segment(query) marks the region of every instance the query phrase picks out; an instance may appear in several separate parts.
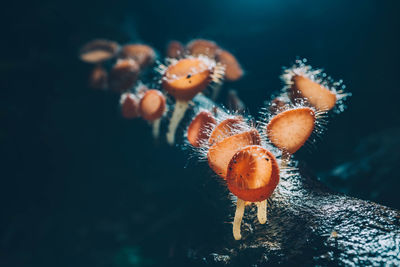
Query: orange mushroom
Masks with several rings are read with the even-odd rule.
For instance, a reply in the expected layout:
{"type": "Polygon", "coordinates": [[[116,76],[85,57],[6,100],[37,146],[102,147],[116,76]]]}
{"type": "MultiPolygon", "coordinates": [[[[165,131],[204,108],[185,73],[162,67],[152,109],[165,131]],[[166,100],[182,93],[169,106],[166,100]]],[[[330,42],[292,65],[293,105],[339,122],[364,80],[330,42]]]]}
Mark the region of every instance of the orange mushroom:
{"type": "Polygon", "coordinates": [[[292,102],[296,103],[296,100],[300,98],[305,100],[318,110],[331,110],[335,106],[337,98],[335,93],[318,83],[314,81],[307,77],[300,75],[296,75],[292,77],[292,85],[290,89],[289,95],[292,101],[292,102]]]}
{"type": "Polygon", "coordinates": [[[266,218],[267,200],[272,194],[279,182],[279,169],[278,164],[273,154],[266,149],[258,145],[251,145],[242,148],[235,153],[229,162],[226,179],[228,187],[231,193],[237,196],[237,206],[234,219],[233,228],[233,234],[235,239],[237,240],[241,239],[240,228],[241,223],[244,212],[245,203],[246,201],[256,203],[258,210],[258,219],[261,224],[266,223],[266,218]]]}
{"type": "Polygon", "coordinates": [[[131,93],[125,93],[123,94],[122,94],[120,99],[121,109],[122,116],[127,119],[131,119],[136,118],[140,116],[139,111],[139,102],[138,97],[131,93]]]}
{"type": "Polygon", "coordinates": [[[215,62],[203,57],[191,57],[189,58],[181,59],[168,67],[165,72],[162,81],[162,85],[165,90],[175,98],[176,102],[173,114],[168,127],[167,138],[167,142],[172,145],[174,143],[176,130],[179,123],[183,117],[188,107],[189,101],[197,94],[203,91],[209,84],[211,80],[211,75],[215,66],[215,62]]]}
{"type": "Polygon", "coordinates": [[[278,114],[271,119],[267,126],[266,132],[269,139],[276,147],[283,151],[291,154],[295,153],[298,149],[302,147],[312,133],[315,127],[316,117],[315,113],[313,109],[308,107],[301,107],[299,108],[289,109],[278,114]]]}
{"type": "Polygon", "coordinates": [[[141,44],[130,44],[122,47],[122,48],[119,55],[120,58],[129,58],[135,60],[139,65],[141,69],[142,69],[154,63],[156,56],[156,54],[153,48],[147,45],[141,44]]]}
{"type": "Polygon", "coordinates": [[[140,69],[138,64],[134,60],[130,59],[119,59],[116,63],[111,70],[110,75],[109,83],[111,89],[117,92],[122,92],[127,90],[133,87],[136,82],[138,78],[140,69]]]}
{"type": "Polygon", "coordinates": [[[80,59],[85,62],[90,63],[100,63],[104,61],[108,60],[114,57],[117,53],[120,47],[118,43],[108,40],[101,39],[97,39],[90,42],[86,44],[81,48],[80,53],[80,59]]]}
{"type": "Polygon", "coordinates": [[[235,81],[239,79],[243,76],[244,72],[242,68],[237,60],[234,55],[229,52],[225,50],[218,50],[216,54],[216,60],[225,66],[225,79],[229,81],[235,81]]]}
{"type": "Polygon", "coordinates": [[[237,117],[228,118],[220,122],[214,129],[211,133],[210,137],[209,138],[209,144],[212,145],[221,141],[227,137],[231,136],[235,134],[240,133],[238,132],[247,128],[247,124],[244,121],[243,117],[239,116],[235,116],[237,117]]]}
{"type": "Polygon", "coordinates": [[[207,111],[200,111],[195,117],[190,124],[187,131],[187,138],[190,144],[195,147],[199,147],[204,143],[208,141],[210,135],[210,131],[212,127],[216,123],[215,119],[211,113],[207,111]]]}
{"type": "Polygon", "coordinates": [[[153,134],[154,138],[158,138],[161,118],[166,110],[166,100],[164,95],[160,91],[151,89],[146,91],[140,101],[139,106],[139,111],[142,117],[153,125],[153,134]]]}
{"type": "Polygon", "coordinates": [[[216,143],[209,148],[207,155],[209,167],[218,175],[224,179],[226,179],[228,165],[232,157],[237,151],[246,146],[251,145],[258,145],[262,142],[259,134],[257,130],[253,129],[252,130],[233,135],[225,138],[221,141],[216,143]]]}

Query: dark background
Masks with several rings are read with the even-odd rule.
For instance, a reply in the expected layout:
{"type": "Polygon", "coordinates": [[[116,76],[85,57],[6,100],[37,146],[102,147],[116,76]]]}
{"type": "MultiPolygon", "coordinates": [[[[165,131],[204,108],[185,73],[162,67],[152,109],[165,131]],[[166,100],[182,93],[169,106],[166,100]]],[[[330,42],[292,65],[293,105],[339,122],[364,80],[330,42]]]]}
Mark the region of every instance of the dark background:
{"type": "Polygon", "coordinates": [[[152,45],[162,56],[168,41],[175,39],[185,42],[198,37],[209,38],[236,54],[247,73],[242,80],[226,87],[236,89],[252,114],[256,115],[263,103],[282,86],[279,77],[283,66],[289,66],[298,56],[307,58],[312,66],[324,68],[334,78],[343,80],[351,94],[346,111],[330,120],[327,132],[311,151],[300,151],[297,158],[305,162],[308,169],[334,190],[396,208],[400,208],[398,165],[400,161],[399,98],[399,1],[338,1],[277,1],[234,0],[214,1],[100,1],[93,2],[29,1],[3,5],[0,69],[0,143],[1,155],[0,212],[0,266],[141,266],[165,264],[185,257],[191,244],[188,237],[200,238],[203,233],[212,234],[212,229],[192,229],[197,216],[216,216],[198,201],[203,183],[201,177],[212,173],[202,164],[188,158],[186,153],[153,142],[148,126],[142,121],[125,121],[119,115],[118,96],[108,92],[93,91],[87,87],[87,77],[92,67],[77,60],[80,45],[94,38],[107,38],[123,43],[139,41],[152,45]],[[188,209],[196,211],[186,216],[188,209]]]}

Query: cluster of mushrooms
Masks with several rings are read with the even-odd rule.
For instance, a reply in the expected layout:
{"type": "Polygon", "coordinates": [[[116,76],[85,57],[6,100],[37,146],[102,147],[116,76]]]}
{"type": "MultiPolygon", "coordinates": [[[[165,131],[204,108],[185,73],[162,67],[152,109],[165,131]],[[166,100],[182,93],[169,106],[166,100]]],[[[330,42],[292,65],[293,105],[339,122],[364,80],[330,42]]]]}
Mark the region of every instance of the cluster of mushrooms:
{"type": "MultiPolygon", "coordinates": [[[[211,169],[224,180],[229,190],[236,198],[236,209],[233,225],[233,235],[236,240],[242,239],[240,228],[246,205],[256,204],[259,224],[265,224],[267,220],[267,201],[273,194],[278,185],[282,173],[289,164],[292,155],[308,142],[312,142],[312,135],[322,133],[328,112],[332,110],[337,113],[344,110],[343,102],[349,94],[343,92],[344,86],[341,81],[336,82],[325,74],[321,69],[313,69],[306,64],[306,60],[296,60],[294,65],[285,69],[281,77],[284,87],[279,96],[268,102],[258,121],[242,114],[239,108],[235,111],[229,111],[209,100],[213,105],[194,107],[197,111],[184,131],[185,142],[198,152],[198,156],[206,158],[211,169]]],[[[197,97],[216,97],[224,80],[233,82],[241,78],[244,72],[237,60],[231,53],[221,48],[213,41],[197,39],[190,42],[185,46],[178,41],[169,42],[165,63],[156,62],[156,53],[150,46],[142,44],[130,44],[121,46],[114,42],[105,40],[96,40],[87,44],[81,49],[80,58],[84,61],[96,65],[90,77],[90,84],[93,88],[108,89],[121,93],[121,108],[122,116],[128,119],[140,117],[152,123],[154,137],[158,139],[161,119],[166,118],[169,122],[166,138],[168,144],[174,144],[176,132],[190,104],[195,105],[192,100],[197,97]],[[150,69],[152,78],[159,77],[154,89],[149,89],[141,80],[150,69]],[[151,70],[150,65],[155,65],[151,70]]],[[[235,102],[242,103],[235,95],[235,102]]]]}

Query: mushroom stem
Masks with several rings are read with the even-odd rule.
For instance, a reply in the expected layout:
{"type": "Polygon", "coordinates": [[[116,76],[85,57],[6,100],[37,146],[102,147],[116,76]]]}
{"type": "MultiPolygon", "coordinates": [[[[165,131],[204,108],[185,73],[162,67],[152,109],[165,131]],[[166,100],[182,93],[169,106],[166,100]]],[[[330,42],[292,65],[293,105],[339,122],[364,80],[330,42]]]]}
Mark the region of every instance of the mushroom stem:
{"type": "Polygon", "coordinates": [[[152,131],[153,137],[154,139],[158,139],[160,130],[160,125],[161,119],[157,119],[152,122],[152,131]]]}
{"type": "Polygon", "coordinates": [[[188,107],[189,102],[185,101],[177,100],[174,109],[168,128],[168,131],[166,135],[168,144],[173,145],[175,140],[175,136],[176,130],[186,111],[188,107]]]}
{"type": "Polygon", "coordinates": [[[263,200],[265,201],[258,202],[256,203],[257,207],[257,216],[260,224],[265,224],[267,220],[267,200],[263,200]]]}
{"type": "Polygon", "coordinates": [[[235,240],[240,240],[241,238],[241,230],[240,230],[242,218],[244,213],[245,205],[245,201],[241,200],[242,199],[237,198],[237,203],[234,220],[233,225],[233,235],[235,240]]]}
{"type": "Polygon", "coordinates": [[[282,169],[286,168],[290,160],[291,154],[288,153],[284,151],[282,153],[280,168],[282,169]]]}

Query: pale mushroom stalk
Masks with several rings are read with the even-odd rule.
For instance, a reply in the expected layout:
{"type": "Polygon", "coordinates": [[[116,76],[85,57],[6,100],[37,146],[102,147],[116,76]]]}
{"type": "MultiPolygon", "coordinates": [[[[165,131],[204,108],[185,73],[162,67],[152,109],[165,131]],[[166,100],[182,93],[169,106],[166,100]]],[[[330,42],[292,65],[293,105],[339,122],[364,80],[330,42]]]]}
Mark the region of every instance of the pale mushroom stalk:
{"type": "Polygon", "coordinates": [[[177,128],[180,122],[183,118],[188,107],[189,103],[188,101],[177,100],[175,104],[174,110],[168,127],[168,130],[166,135],[168,144],[173,145],[175,142],[175,136],[177,128]]]}
{"type": "Polygon", "coordinates": [[[243,218],[245,206],[245,201],[241,200],[242,199],[237,198],[237,203],[234,220],[233,225],[233,235],[235,240],[240,240],[242,236],[241,235],[241,230],[240,230],[242,218],[243,218]]]}
{"type": "Polygon", "coordinates": [[[262,200],[264,201],[258,202],[256,203],[257,207],[257,216],[260,224],[265,224],[267,220],[267,200],[262,200]]]}
{"type": "Polygon", "coordinates": [[[282,155],[281,159],[280,166],[281,169],[285,169],[287,167],[290,160],[291,154],[288,153],[284,151],[282,151],[282,155]]]}

